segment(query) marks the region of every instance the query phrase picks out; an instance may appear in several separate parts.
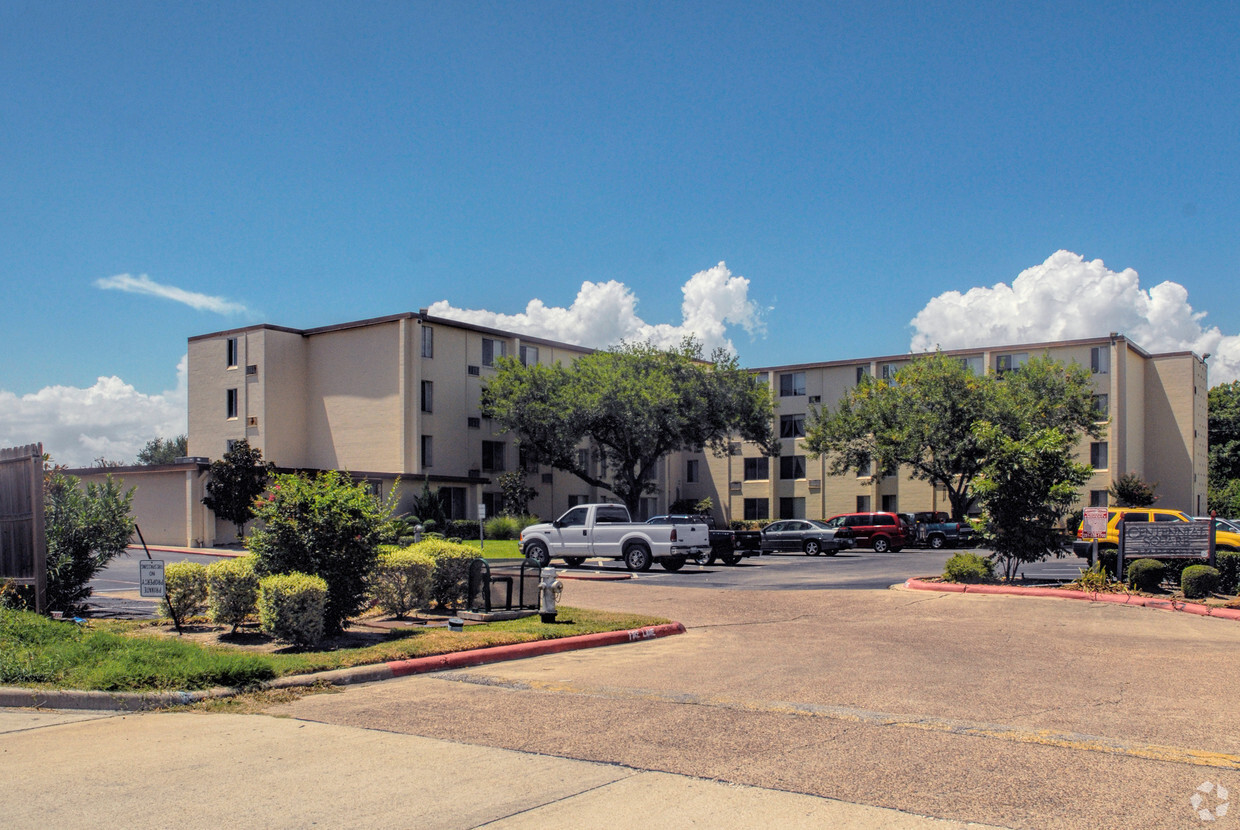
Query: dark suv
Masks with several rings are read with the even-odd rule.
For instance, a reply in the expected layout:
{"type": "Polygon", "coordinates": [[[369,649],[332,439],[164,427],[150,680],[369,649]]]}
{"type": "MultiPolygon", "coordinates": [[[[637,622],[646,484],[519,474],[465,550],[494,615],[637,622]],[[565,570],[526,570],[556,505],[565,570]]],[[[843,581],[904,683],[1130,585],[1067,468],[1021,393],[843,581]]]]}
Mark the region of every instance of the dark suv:
{"type": "Polygon", "coordinates": [[[906,520],[897,513],[889,512],[862,512],[837,515],[827,520],[826,525],[834,527],[845,527],[852,532],[856,547],[870,546],[875,552],[899,551],[910,542],[911,530],[906,520]]]}

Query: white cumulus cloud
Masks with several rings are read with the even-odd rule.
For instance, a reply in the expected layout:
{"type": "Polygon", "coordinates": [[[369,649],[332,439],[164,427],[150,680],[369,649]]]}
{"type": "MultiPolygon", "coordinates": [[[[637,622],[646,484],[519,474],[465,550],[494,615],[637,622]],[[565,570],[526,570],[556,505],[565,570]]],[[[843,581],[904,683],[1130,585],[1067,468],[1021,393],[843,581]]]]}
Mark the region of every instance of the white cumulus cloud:
{"type": "Polygon", "coordinates": [[[1145,350],[1156,353],[1187,350],[1210,355],[1210,384],[1229,382],[1240,377],[1240,336],[1223,334],[1217,326],[1204,326],[1205,312],[1193,311],[1186,288],[1167,280],[1143,291],[1136,270],[1129,268],[1119,272],[1109,270],[1101,260],[1087,261],[1079,255],[1062,249],[1040,264],[1022,271],[1012,283],[947,292],[931,299],[910,323],[915,331],[910,350],[921,353],[938,347],[949,349],[1097,337],[1119,331],[1145,350]]]}
{"type": "Polygon", "coordinates": [[[739,326],[752,336],[765,334],[761,308],[748,297],[749,279],[732,274],[724,262],[693,275],[682,287],[682,321],[679,325],[647,323],[637,315],[637,297],[628,286],[615,280],[602,283],[585,281],[569,308],[549,306],[539,299],[530,300],[523,313],[505,314],[482,310],[456,308],[447,301],[436,302],[427,309],[430,315],[577,344],[600,348],[626,341],[651,341],[661,347],[677,346],[687,334],[695,336],[708,351],[719,346],[734,349],[726,331],[729,326],[739,326]]]}
{"type": "Polygon", "coordinates": [[[97,457],[132,464],[139,450],[154,437],[171,438],[187,432],[187,377],[188,359],[186,354],[177,365],[177,388],[158,394],[144,394],[117,376],[101,377],[90,387],[48,386],[36,392],[22,396],[0,389],[0,446],[18,446],[41,442],[54,461],[69,466],[89,466],[97,457]]]}
{"type": "Polygon", "coordinates": [[[135,277],[129,274],[121,274],[110,277],[97,279],[94,284],[98,288],[106,290],[114,290],[157,297],[188,305],[196,310],[227,314],[242,313],[248,310],[245,306],[222,297],[212,296],[158,283],[152,280],[145,274],[135,277]]]}

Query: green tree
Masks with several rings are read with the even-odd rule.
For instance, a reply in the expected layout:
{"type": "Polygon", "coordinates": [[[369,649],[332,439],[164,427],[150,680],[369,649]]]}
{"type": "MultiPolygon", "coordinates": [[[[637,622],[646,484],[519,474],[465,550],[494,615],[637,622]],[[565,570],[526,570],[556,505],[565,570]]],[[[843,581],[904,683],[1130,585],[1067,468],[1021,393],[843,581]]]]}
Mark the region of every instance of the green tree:
{"type": "Polygon", "coordinates": [[[206,487],[206,495],[201,501],[219,517],[234,523],[238,538],[244,539],[245,525],[254,515],[254,502],[265,490],[273,465],[269,463],[263,463],[261,451],[250,446],[247,440],[243,439],[235,442],[220,460],[212,462],[206,487]]]}
{"type": "Polygon", "coordinates": [[[158,437],[151,439],[137,454],[137,465],[152,465],[173,464],[177,458],[182,458],[188,456],[187,441],[187,435],[183,434],[171,439],[165,439],[158,437]]]}
{"type": "Polygon", "coordinates": [[[482,410],[547,464],[573,474],[589,484],[611,491],[636,513],[641,497],[652,490],[657,461],[672,451],[709,449],[722,456],[734,436],[759,443],[768,455],[778,455],[779,444],[772,422],[774,408],[768,388],[739,366],[734,355],[718,349],[705,361],[700,345],[688,338],[679,349],[661,350],[648,343],[626,344],[580,357],[570,366],[533,364],[525,367],[511,357],[498,362],[498,370],[482,392],[482,410]],[[583,445],[589,447],[586,464],[578,454],[583,445]]]}
{"type": "Polygon", "coordinates": [[[380,530],[392,513],[392,503],[377,500],[362,483],[356,483],[340,471],[327,471],[312,477],[301,474],[279,474],[274,476],[269,495],[256,503],[255,516],[261,522],[251,535],[248,546],[255,557],[255,572],[260,575],[301,573],[320,577],[327,582],[328,592],[324,621],[327,632],[340,632],[346,620],[360,612],[365,605],[367,580],[377,561],[380,530]]]}
{"type": "Polygon", "coordinates": [[[45,530],[47,549],[47,608],[72,613],[80,612],[92,591],[89,585],[92,578],[126,548],[133,531],[133,522],[130,513],[134,489],[123,491],[109,474],[102,483],[90,483],[83,489],[78,478],[51,467],[45,474],[45,530]]]}
{"type": "Polygon", "coordinates": [[[1120,476],[1114,481],[1109,489],[1110,496],[1117,507],[1149,507],[1156,503],[1159,497],[1155,492],[1157,482],[1150,484],[1135,472],[1130,472],[1120,476]]]}
{"type": "Polygon", "coordinates": [[[497,477],[497,482],[501,488],[503,499],[503,514],[513,516],[523,516],[528,515],[530,502],[537,497],[537,490],[526,483],[526,472],[522,470],[515,470],[504,473],[497,477]]]}

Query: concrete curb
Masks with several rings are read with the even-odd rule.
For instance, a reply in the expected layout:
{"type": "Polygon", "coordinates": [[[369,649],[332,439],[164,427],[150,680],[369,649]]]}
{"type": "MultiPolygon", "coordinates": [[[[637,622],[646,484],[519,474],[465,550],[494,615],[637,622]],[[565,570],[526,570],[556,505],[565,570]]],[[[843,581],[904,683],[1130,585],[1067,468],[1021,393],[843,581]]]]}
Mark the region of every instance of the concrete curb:
{"type": "MultiPolygon", "coordinates": [[[[411,675],[487,664],[575,650],[643,641],[685,633],[684,624],[674,622],[656,626],[499,646],[315,673],[282,677],[262,684],[261,689],[301,687],[320,684],[347,685],[380,681],[411,675]]],[[[234,696],[244,690],[217,686],[209,691],[146,693],[0,688],[0,707],[65,709],[106,711],[140,711],[192,704],[206,700],[234,696]]]]}
{"type": "Polygon", "coordinates": [[[906,589],[940,592],[1045,597],[1096,602],[1104,602],[1180,612],[1221,619],[1240,620],[1240,609],[1218,608],[1196,603],[1126,594],[1093,593],[1051,588],[992,585],[965,585],[953,583],[936,583],[917,578],[910,578],[903,584],[906,589]]]}

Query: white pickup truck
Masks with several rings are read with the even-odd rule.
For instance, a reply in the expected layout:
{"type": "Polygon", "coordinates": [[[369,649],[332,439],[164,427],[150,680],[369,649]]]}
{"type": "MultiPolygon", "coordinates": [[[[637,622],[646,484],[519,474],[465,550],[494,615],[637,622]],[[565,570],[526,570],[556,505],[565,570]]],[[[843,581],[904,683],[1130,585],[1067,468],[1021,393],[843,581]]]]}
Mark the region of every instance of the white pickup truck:
{"type": "Polygon", "coordinates": [[[588,557],[622,559],[630,571],[646,571],[656,560],[668,571],[679,571],[688,559],[710,551],[709,532],[705,523],[657,525],[633,523],[626,506],[617,504],[590,504],[574,506],[553,522],[533,525],[522,530],[520,542],[523,554],[544,568],[552,558],[560,558],[570,567],[580,566],[588,557]]]}

